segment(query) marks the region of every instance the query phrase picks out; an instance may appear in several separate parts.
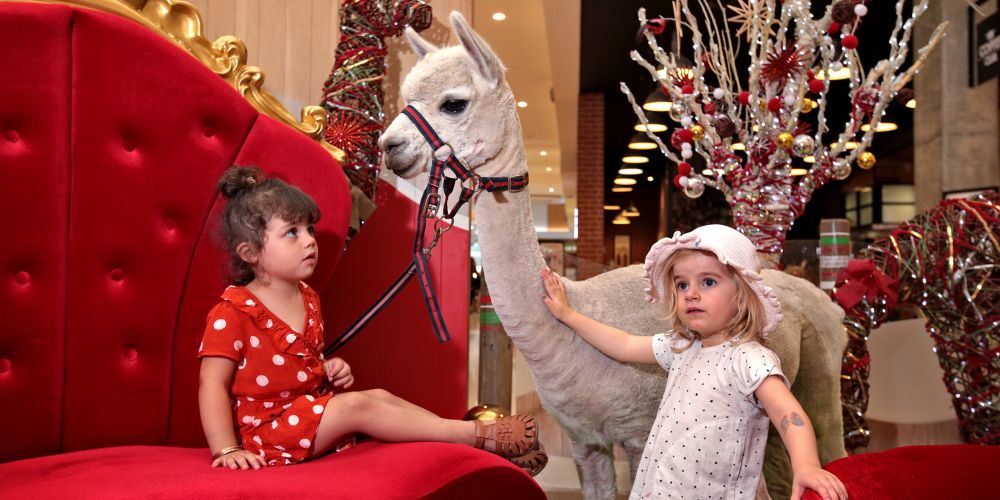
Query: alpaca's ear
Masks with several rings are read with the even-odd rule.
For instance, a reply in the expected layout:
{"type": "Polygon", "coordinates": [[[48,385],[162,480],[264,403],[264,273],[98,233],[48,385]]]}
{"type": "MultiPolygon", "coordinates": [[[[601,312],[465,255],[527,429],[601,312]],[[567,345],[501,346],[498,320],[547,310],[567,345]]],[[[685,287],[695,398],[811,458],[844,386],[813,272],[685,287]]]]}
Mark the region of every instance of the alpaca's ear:
{"type": "Polygon", "coordinates": [[[428,53],[438,50],[438,47],[437,47],[420,36],[414,29],[408,26],[404,30],[404,36],[411,47],[418,56],[419,59],[423,59],[428,53]]]}
{"type": "Polygon", "coordinates": [[[502,79],[504,69],[499,59],[489,46],[479,35],[474,32],[460,13],[456,11],[451,11],[450,18],[453,30],[466,50],[472,57],[483,76],[492,84],[496,84],[502,79]]]}

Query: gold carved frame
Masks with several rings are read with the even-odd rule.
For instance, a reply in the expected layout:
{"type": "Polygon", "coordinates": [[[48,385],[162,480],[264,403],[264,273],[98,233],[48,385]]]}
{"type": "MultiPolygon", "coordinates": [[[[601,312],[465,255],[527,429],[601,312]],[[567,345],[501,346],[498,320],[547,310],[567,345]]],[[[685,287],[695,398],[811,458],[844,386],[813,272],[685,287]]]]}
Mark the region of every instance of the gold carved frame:
{"type": "Polygon", "coordinates": [[[224,79],[244,97],[258,111],[298,130],[320,144],[341,164],[347,158],[343,151],[324,140],[323,134],[328,118],[326,110],[319,106],[305,106],[301,112],[301,120],[296,120],[282,104],[263,88],[265,76],[259,67],[247,65],[247,49],[243,41],[232,35],[223,35],[211,43],[202,33],[202,20],[200,14],[194,6],[182,0],[26,0],[30,3],[49,3],[70,5],[115,14],[143,25],[184,49],[207,67],[224,79]]]}

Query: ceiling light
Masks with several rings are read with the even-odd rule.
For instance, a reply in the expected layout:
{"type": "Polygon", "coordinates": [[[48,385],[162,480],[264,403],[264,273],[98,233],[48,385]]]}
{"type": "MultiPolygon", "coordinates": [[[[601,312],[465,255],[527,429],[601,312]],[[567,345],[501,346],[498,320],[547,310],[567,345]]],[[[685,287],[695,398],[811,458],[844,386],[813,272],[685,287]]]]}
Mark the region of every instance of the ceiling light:
{"type": "Polygon", "coordinates": [[[702,171],[702,175],[709,177],[714,177],[715,173],[712,169],[709,169],[707,168],[702,171]]]}
{"type": "Polygon", "coordinates": [[[815,156],[811,155],[804,157],[803,160],[806,163],[815,163],[816,159],[815,160],[815,156]]]}
{"type": "Polygon", "coordinates": [[[668,127],[664,124],[660,123],[649,122],[648,124],[644,124],[640,123],[634,126],[634,130],[641,132],[645,132],[647,131],[654,133],[658,133],[666,131],[668,127]]]}
{"type": "Polygon", "coordinates": [[[808,172],[809,171],[803,168],[792,168],[791,171],[791,175],[794,176],[802,176],[807,174],[808,172]]]}
{"type": "Polygon", "coordinates": [[[501,12],[496,12],[491,15],[493,20],[498,21],[504,21],[507,17],[505,13],[501,12]]]}
{"type": "Polygon", "coordinates": [[[635,207],[634,202],[630,202],[630,204],[627,208],[622,211],[621,215],[623,215],[626,217],[639,217],[640,213],[636,206],[635,207]]]}
{"type": "Polygon", "coordinates": [[[628,145],[628,149],[639,150],[649,150],[656,149],[657,147],[656,143],[652,142],[645,134],[641,133],[637,133],[630,141],[628,145]]]}
{"type": "MultiPolygon", "coordinates": [[[[898,125],[895,123],[882,121],[878,125],[875,131],[876,133],[893,131],[898,129],[898,125]]],[[[862,131],[866,132],[870,130],[870,124],[864,124],[861,128],[862,131]]]]}
{"type": "Polygon", "coordinates": [[[517,101],[517,107],[522,108],[526,108],[528,105],[526,101],[517,101]]]}
{"type": "MultiPolygon", "coordinates": [[[[850,78],[850,71],[848,67],[844,66],[837,70],[831,71],[829,75],[831,81],[843,80],[850,78]]],[[[820,80],[824,80],[826,78],[826,74],[822,69],[814,76],[820,80]]]]}
{"type": "Polygon", "coordinates": [[[634,189],[632,187],[622,186],[614,186],[616,187],[612,187],[612,192],[617,193],[621,193],[630,192],[634,189]]]}
{"type": "Polygon", "coordinates": [[[631,186],[636,184],[638,182],[634,178],[618,177],[613,180],[614,184],[624,186],[631,186]]]}
{"type": "Polygon", "coordinates": [[[555,188],[551,187],[549,187],[548,190],[549,193],[553,193],[555,192],[555,188]]]}
{"type": "Polygon", "coordinates": [[[622,208],[618,205],[605,205],[603,206],[604,210],[614,211],[612,210],[619,210],[622,208]]]}
{"type": "Polygon", "coordinates": [[[620,213],[612,220],[612,224],[617,225],[625,225],[630,224],[630,222],[628,218],[621,213],[620,213]]]}
{"type": "Polygon", "coordinates": [[[652,182],[654,181],[654,177],[652,176],[647,176],[647,181],[652,182]]]}
{"type": "Polygon", "coordinates": [[[649,162],[649,158],[644,156],[636,155],[629,155],[622,158],[623,163],[632,164],[643,164],[649,162]]]}
{"type": "Polygon", "coordinates": [[[544,157],[548,155],[548,152],[545,150],[541,150],[539,154],[540,154],[540,156],[544,157]]]}
{"type": "Polygon", "coordinates": [[[621,175],[639,175],[643,173],[643,171],[641,168],[625,166],[619,167],[618,173],[621,175]]]}
{"type": "Polygon", "coordinates": [[[732,144],[731,144],[730,148],[733,150],[737,151],[741,151],[745,150],[745,146],[743,143],[737,142],[732,144]]]}
{"type": "MultiPolygon", "coordinates": [[[[852,150],[856,149],[859,145],[860,144],[854,141],[848,141],[844,143],[844,149],[848,150],[852,150]]],[[[829,146],[832,148],[837,145],[835,144],[837,143],[833,143],[829,146]]]]}
{"type": "Polygon", "coordinates": [[[552,171],[552,167],[546,167],[546,172],[550,172],[552,171]]]}
{"type": "Polygon", "coordinates": [[[666,96],[659,88],[651,92],[642,106],[643,109],[654,112],[669,112],[671,108],[672,104],[669,97],[666,96]]]}
{"type": "Polygon", "coordinates": [[[916,102],[915,98],[908,101],[907,101],[905,105],[907,108],[914,109],[916,108],[916,102]]]}

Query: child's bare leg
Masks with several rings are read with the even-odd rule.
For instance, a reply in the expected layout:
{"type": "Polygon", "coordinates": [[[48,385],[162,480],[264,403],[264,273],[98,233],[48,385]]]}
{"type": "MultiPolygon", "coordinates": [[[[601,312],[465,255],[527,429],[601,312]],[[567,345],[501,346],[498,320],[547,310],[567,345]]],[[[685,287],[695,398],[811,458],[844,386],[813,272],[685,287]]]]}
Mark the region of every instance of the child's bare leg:
{"type": "Polygon", "coordinates": [[[364,391],[373,396],[392,404],[421,411],[433,416],[437,417],[437,415],[430,411],[395,395],[383,389],[370,389],[372,390],[364,391]]]}
{"type": "Polygon", "coordinates": [[[366,434],[381,440],[393,442],[416,441],[436,441],[472,445],[475,441],[475,422],[443,419],[423,409],[408,403],[404,405],[386,401],[381,393],[377,396],[364,391],[337,394],[328,401],[315,437],[312,456],[318,456],[325,453],[346,436],[358,432],[366,434]]]}

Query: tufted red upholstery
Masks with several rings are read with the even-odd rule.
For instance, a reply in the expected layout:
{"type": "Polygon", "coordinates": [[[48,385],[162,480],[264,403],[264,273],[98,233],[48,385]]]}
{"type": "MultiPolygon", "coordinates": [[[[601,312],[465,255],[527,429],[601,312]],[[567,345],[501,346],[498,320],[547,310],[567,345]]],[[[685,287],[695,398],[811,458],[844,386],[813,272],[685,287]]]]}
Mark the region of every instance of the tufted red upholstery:
{"type": "MultiPolygon", "coordinates": [[[[108,14],[68,6],[0,1],[0,217],[3,221],[0,254],[0,478],[4,497],[92,497],[150,493],[172,496],[245,497],[255,491],[271,496],[286,482],[301,483],[300,492],[319,487],[334,488],[338,497],[466,496],[473,491],[483,499],[511,493],[520,498],[540,498],[542,492],[528,476],[502,459],[463,446],[423,443],[396,445],[373,443],[308,464],[241,475],[209,467],[197,409],[197,350],[207,312],[222,292],[225,257],[211,237],[221,206],[213,193],[215,180],[232,163],[256,165],[305,189],[324,211],[317,231],[324,256],[310,284],[321,293],[328,324],[345,322],[380,291],[382,275],[391,280],[401,269],[375,265],[373,248],[397,248],[404,258],[410,244],[393,217],[412,215],[413,206],[384,186],[391,200],[367,236],[346,254],[353,268],[334,274],[344,243],[350,200],[342,169],[323,148],[300,133],[256,111],[224,81],[171,42],[137,24],[108,14]]],[[[384,319],[344,351],[365,387],[383,386],[449,417],[460,416],[465,403],[467,277],[462,270],[467,262],[468,234],[456,230],[434,264],[446,314],[459,336],[443,349],[432,338],[421,304],[412,300],[416,287],[390,309],[403,320],[384,319]],[[393,345],[396,322],[408,325],[413,340],[393,345]],[[411,367],[405,361],[414,355],[422,357],[411,367]],[[460,267],[442,265],[443,260],[462,262],[460,267]]]]}
{"type": "MultiPolygon", "coordinates": [[[[845,484],[850,500],[917,499],[937,499],[952,498],[975,499],[996,498],[997,492],[996,468],[1000,460],[1000,447],[994,446],[960,445],[939,445],[935,446],[915,446],[901,447],[880,452],[857,454],[828,463],[824,468],[837,475],[845,484]]],[[[803,496],[803,500],[819,500],[821,496],[810,490],[803,496]]]]}

